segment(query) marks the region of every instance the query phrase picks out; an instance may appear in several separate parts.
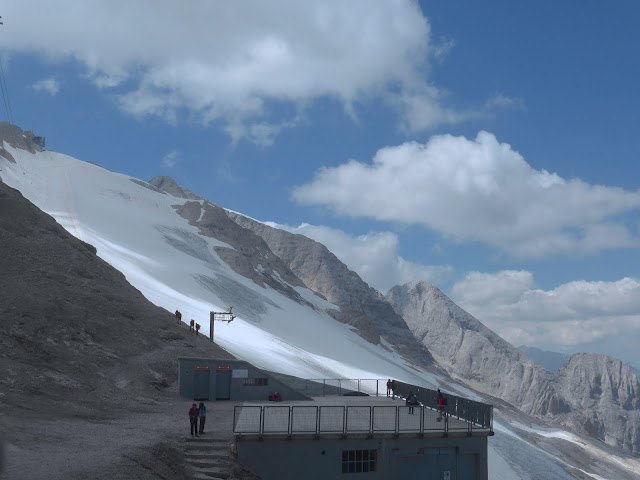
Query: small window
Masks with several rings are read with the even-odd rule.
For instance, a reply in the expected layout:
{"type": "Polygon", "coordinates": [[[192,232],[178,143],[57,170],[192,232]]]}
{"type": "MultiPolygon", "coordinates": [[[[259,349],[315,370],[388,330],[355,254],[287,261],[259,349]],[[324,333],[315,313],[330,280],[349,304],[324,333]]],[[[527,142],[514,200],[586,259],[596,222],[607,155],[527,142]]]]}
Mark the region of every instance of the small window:
{"type": "Polygon", "coordinates": [[[268,378],[246,378],[244,379],[243,380],[243,385],[246,386],[267,386],[268,384],[268,378]]]}
{"type": "Polygon", "coordinates": [[[374,472],[376,471],[377,457],[377,450],[344,450],[342,453],[342,473],[359,473],[374,472]]]}

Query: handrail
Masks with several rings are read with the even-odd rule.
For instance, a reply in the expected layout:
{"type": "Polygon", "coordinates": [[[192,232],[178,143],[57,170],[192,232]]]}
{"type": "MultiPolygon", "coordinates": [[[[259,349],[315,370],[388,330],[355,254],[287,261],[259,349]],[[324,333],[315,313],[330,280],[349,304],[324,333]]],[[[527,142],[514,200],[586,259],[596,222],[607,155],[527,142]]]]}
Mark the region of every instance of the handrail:
{"type": "Polygon", "coordinates": [[[444,433],[455,431],[472,433],[476,431],[491,432],[491,428],[459,417],[447,412],[439,412],[437,405],[395,406],[284,406],[240,405],[234,407],[233,432],[238,435],[247,434],[267,435],[272,434],[281,434],[292,435],[297,434],[334,435],[386,433],[412,433],[421,434],[440,431],[444,433]]]}
{"type": "MultiPolygon", "coordinates": [[[[385,397],[387,379],[337,379],[299,379],[295,389],[308,396],[319,396],[344,395],[353,392],[385,397]]],[[[445,410],[448,414],[481,425],[485,428],[493,429],[493,406],[444,392],[447,403],[445,410]]],[[[421,404],[430,405],[437,405],[437,391],[427,388],[402,382],[395,380],[396,387],[395,395],[405,399],[411,389],[421,404]]]]}

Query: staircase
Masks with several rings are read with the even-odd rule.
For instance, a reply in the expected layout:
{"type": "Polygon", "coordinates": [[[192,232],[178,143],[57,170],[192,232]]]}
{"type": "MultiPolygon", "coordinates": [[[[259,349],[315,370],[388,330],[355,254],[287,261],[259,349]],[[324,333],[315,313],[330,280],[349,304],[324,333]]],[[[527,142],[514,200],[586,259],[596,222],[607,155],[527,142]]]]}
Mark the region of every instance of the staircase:
{"type": "Polygon", "coordinates": [[[187,437],[185,443],[185,461],[192,473],[193,480],[229,479],[235,462],[231,452],[231,439],[211,438],[202,435],[198,437],[187,437]]]}

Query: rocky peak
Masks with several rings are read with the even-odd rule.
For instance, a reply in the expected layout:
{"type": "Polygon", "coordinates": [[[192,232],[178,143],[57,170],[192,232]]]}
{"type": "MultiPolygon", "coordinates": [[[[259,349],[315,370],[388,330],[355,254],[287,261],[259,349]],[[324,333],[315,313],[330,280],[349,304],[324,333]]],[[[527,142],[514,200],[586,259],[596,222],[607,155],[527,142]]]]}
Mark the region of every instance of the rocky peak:
{"type": "Polygon", "coordinates": [[[195,200],[205,200],[205,198],[198,195],[186,188],[179,185],[173,178],[166,176],[154,176],[148,183],[173,196],[186,199],[195,200]]]}
{"type": "Polygon", "coordinates": [[[15,160],[11,154],[4,148],[4,142],[6,142],[14,148],[25,150],[31,153],[42,151],[42,148],[35,142],[33,133],[29,131],[24,131],[19,127],[7,122],[0,122],[0,155],[12,163],[15,163],[15,160]]]}
{"type": "Polygon", "coordinates": [[[556,394],[551,373],[538,365],[457,305],[435,286],[425,282],[415,282],[392,288],[385,296],[397,313],[402,316],[416,337],[433,355],[436,359],[453,377],[464,381],[474,388],[505,400],[527,413],[538,414],[557,413],[567,410],[566,403],[556,394]]]}
{"type": "Polygon", "coordinates": [[[615,405],[625,410],[636,410],[640,408],[640,386],[637,378],[631,367],[619,360],[609,356],[591,353],[579,353],[571,356],[557,375],[557,382],[564,396],[573,408],[581,409],[597,407],[610,408],[615,405]]]}

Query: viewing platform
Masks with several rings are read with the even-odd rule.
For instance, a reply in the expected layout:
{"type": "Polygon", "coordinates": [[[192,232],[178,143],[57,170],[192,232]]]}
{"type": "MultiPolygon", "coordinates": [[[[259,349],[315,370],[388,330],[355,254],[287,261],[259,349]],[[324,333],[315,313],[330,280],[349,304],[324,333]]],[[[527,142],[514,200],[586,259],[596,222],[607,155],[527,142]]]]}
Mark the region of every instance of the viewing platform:
{"type": "Polygon", "coordinates": [[[426,436],[439,437],[451,435],[486,436],[493,434],[491,424],[484,424],[461,417],[455,413],[455,408],[449,408],[441,414],[435,405],[424,405],[406,406],[403,399],[380,396],[358,396],[345,395],[335,396],[312,397],[312,401],[274,402],[245,402],[234,407],[233,433],[247,438],[260,438],[264,436],[295,437],[299,438],[304,436],[312,438],[322,437],[385,436],[426,436]]]}

